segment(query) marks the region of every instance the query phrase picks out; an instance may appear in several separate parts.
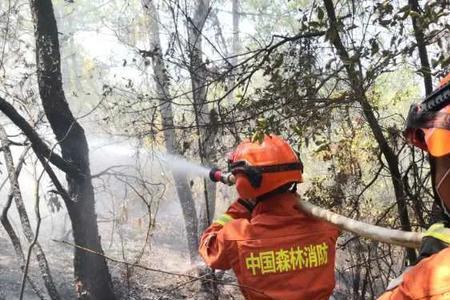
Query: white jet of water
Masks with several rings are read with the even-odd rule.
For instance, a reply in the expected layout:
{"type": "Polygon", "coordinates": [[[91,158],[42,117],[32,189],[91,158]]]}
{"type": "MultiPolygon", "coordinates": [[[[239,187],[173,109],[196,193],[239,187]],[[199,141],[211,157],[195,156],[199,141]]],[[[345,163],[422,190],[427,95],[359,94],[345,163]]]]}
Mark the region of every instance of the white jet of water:
{"type": "Polygon", "coordinates": [[[190,175],[206,177],[206,179],[209,175],[210,169],[203,166],[199,164],[189,161],[182,157],[175,155],[166,153],[154,152],[155,156],[160,160],[162,165],[167,168],[176,173],[186,175],[190,175]]]}
{"type": "Polygon", "coordinates": [[[179,174],[186,175],[208,177],[210,169],[198,163],[189,161],[180,156],[163,152],[145,149],[141,147],[133,147],[133,141],[107,138],[95,136],[91,136],[90,141],[92,148],[91,152],[95,152],[98,157],[107,157],[112,155],[115,159],[115,162],[120,161],[120,163],[129,161],[130,157],[138,153],[144,157],[151,158],[155,163],[159,163],[163,168],[179,174]]]}

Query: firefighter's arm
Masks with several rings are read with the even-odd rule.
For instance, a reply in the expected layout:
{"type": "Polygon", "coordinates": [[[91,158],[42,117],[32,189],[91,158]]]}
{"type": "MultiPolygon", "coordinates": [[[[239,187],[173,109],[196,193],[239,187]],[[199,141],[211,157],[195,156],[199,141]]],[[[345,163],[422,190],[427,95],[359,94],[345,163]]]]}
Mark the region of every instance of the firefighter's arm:
{"type": "Polygon", "coordinates": [[[213,223],[202,235],[200,242],[199,248],[199,252],[202,257],[207,265],[212,268],[225,270],[232,268],[227,257],[227,244],[223,236],[223,231],[222,233],[223,225],[217,223],[213,223]]]}
{"type": "Polygon", "coordinates": [[[418,261],[422,259],[430,256],[450,246],[450,228],[444,223],[435,223],[425,232],[422,240],[420,249],[419,253],[420,253],[418,261]]]}
{"type": "MultiPolygon", "coordinates": [[[[415,264],[417,264],[423,259],[433,255],[448,247],[450,244],[450,228],[447,227],[445,223],[434,223],[424,234],[424,236],[421,242],[419,253],[419,257],[415,264]]],[[[396,299],[400,296],[394,296],[398,293],[401,293],[398,286],[403,283],[403,279],[405,274],[410,271],[414,270],[415,266],[408,266],[400,276],[392,280],[389,284],[387,288],[387,292],[377,299],[380,300],[396,299]]]]}
{"type": "Polygon", "coordinates": [[[251,217],[251,203],[244,202],[240,199],[230,205],[228,209],[224,214],[214,221],[212,225],[206,229],[201,238],[199,248],[200,255],[202,256],[208,266],[217,269],[227,269],[231,268],[230,261],[227,256],[232,249],[231,247],[225,238],[225,232],[227,223],[239,219],[245,219],[249,220],[251,217]]]}

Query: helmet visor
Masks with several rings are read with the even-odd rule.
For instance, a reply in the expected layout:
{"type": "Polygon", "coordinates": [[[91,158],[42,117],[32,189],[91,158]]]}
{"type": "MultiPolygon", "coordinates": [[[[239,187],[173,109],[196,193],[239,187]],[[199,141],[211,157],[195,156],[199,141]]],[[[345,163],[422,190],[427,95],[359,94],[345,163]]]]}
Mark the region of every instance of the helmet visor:
{"type": "Polygon", "coordinates": [[[424,130],[425,137],[425,141],[429,152],[432,156],[437,157],[441,157],[446,155],[450,153],[450,130],[446,129],[434,128],[432,129],[428,129],[424,130]]]}

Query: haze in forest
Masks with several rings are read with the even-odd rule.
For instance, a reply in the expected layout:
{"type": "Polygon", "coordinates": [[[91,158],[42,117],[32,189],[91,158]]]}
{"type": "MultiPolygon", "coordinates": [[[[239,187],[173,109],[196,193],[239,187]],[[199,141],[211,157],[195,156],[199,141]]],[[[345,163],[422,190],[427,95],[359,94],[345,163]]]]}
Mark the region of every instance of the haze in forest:
{"type": "MultiPolygon", "coordinates": [[[[440,1],[283,1],[249,0],[213,1],[207,0],[163,1],[9,0],[0,2],[0,181],[0,299],[19,299],[23,285],[22,299],[76,299],[89,292],[94,299],[243,299],[234,272],[208,269],[198,254],[201,233],[237,199],[236,188],[211,182],[208,171],[213,167],[228,171],[227,155],[246,139],[260,140],[268,133],[280,135],[299,153],[304,165],[303,180],[297,189],[303,200],[355,220],[404,231],[421,232],[430,226],[433,198],[428,160],[422,152],[407,144],[402,132],[410,105],[430,93],[449,70],[450,57],[449,8],[440,1]],[[90,257],[86,248],[101,254],[90,257]],[[37,243],[33,242],[41,219],[37,243]],[[40,219],[34,208],[38,199],[40,219]]],[[[337,242],[336,283],[332,299],[376,299],[390,282],[415,260],[419,252],[342,232],[337,242]]]]}

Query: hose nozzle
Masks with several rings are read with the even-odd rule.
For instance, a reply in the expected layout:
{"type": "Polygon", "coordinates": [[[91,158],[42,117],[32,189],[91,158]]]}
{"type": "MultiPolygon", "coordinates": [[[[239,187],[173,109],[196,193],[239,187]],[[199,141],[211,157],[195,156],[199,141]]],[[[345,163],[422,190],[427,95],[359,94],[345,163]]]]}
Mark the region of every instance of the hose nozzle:
{"type": "Polygon", "coordinates": [[[214,182],[221,182],[225,184],[230,186],[235,184],[235,176],[231,173],[225,173],[220,170],[221,169],[216,168],[212,168],[209,173],[209,175],[210,179],[214,182]]]}

